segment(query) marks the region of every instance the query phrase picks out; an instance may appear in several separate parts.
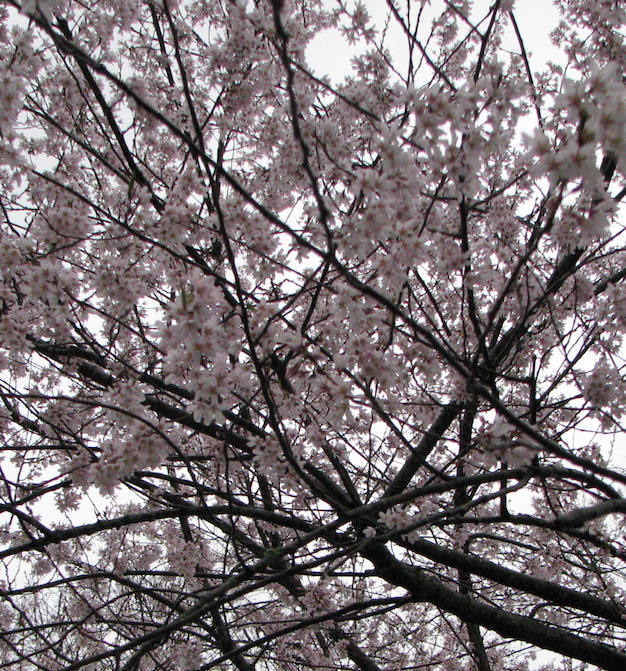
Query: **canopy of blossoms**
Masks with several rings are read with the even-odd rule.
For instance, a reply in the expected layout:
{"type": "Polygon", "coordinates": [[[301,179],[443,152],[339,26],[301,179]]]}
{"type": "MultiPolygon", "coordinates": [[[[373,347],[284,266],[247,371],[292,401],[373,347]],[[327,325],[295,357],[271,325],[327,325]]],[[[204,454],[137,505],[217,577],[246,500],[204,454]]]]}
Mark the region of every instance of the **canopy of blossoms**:
{"type": "Polygon", "coordinates": [[[518,17],[534,2],[434,0],[0,0],[0,670],[332,671],[569,671],[626,669],[625,415],[626,239],[621,201],[626,195],[626,5],[619,0],[554,0],[561,19],[550,36],[561,60],[548,64],[528,52],[518,17]],[[312,66],[312,50],[337,33],[355,49],[350,71],[334,79],[312,66]]]}

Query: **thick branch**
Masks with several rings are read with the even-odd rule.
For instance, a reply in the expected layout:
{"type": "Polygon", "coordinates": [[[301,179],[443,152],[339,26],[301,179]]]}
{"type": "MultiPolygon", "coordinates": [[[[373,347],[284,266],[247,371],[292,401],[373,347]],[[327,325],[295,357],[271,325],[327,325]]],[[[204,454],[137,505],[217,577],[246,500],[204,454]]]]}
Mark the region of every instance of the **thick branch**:
{"type": "Polygon", "coordinates": [[[458,617],[465,622],[470,622],[494,631],[504,637],[523,641],[547,650],[556,652],[566,657],[588,662],[608,671],[623,671],[626,666],[626,653],[615,648],[577,636],[531,618],[510,613],[482,603],[450,588],[440,581],[429,576],[420,570],[396,560],[383,545],[368,545],[360,552],[372,563],[377,574],[390,583],[404,588],[419,602],[428,602],[458,617]]]}

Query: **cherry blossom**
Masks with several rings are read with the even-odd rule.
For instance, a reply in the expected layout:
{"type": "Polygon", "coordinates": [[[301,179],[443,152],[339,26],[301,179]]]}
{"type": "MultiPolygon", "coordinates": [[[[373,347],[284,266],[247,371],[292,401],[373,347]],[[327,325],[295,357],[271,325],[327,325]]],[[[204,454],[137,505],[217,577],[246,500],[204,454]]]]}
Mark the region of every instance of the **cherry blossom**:
{"type": "Polygon", "coordinates": [[[28,0],[0,2],[0,557],[0,658],[5,669],[203,670],[507,671],[624,668],[626,473],[622,448],[625,416],[626,246],[622,203],[626,195],[626,9],[616,0],[555,0],[559,24],[533,28],[555,46],[554,63],[530,52],[525,3],[511,1],[171,0],[78,2],[28,0]],[[347,71],[324,71],[316,56],[338,38],[350,50],[347,71]]]}

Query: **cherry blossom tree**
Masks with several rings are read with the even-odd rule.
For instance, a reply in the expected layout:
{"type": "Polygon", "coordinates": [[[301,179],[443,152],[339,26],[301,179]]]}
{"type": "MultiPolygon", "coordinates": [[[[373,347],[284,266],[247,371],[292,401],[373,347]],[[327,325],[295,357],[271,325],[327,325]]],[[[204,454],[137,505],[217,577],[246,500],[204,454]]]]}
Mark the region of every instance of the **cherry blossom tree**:
{"type": "Polygon", "coordinates": [[[0,495],[0,670],[223,670],[486,671],[626,669],[626,465],[624,460],[626,373],[622,343],[626,329],[626,233],[620,204],[626,193],[626,6],[619,0],[555,0],[561,19],[550,38],[562,57],[548,64],[529,54],[519,19],[528,2],[456,0],[0,0],[0,495]],[[311,47],[338,33],[355,49],[350,73],[337,77],[312,66],[311,47]]]}

